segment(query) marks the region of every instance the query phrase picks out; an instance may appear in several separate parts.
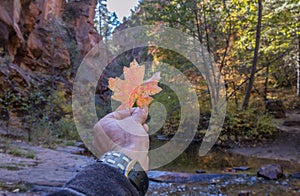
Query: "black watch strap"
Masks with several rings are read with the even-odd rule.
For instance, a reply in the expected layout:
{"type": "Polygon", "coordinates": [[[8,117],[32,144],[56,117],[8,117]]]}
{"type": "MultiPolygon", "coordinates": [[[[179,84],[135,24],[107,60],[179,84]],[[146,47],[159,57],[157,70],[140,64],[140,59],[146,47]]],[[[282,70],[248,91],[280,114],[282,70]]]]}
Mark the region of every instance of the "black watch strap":
{"type": "Polygon", "coordinates": [[[119,152],[114,151],[110,151],[101,156],[99,160],[100,161],[110,165],[120,170],[125,177],[133,184],[142,195],[145,195],[148,189],[149,181],[146,173],[143,169],[138,161],[134,160],[133,160],[124,154],[119,152]]]}

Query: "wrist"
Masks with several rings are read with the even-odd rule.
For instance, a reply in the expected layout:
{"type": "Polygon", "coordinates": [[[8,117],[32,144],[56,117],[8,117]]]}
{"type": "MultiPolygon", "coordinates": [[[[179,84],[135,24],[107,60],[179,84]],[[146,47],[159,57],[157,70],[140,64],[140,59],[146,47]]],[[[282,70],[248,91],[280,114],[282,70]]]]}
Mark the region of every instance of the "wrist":
{"type": "Polygon", "coordinates": [[[101,156],[98,160],[102,162],[118,169],[135,187],[143,196],[147,192],[149,181],[146,173],[143,169],[138,160],[132,158],[128,156],[124,153],[115,151],[110,151],[101,156]]]}
{"type": "Polygon", "coordinates": [[[128,147],[124,148],[119,148],[115,150],[124,154],[133,160],[137,160],[141,166],[142,166],[143,170],[147,172],[149,167],[148,154],[148,150],[142,151],[143,150],[139,151],[135,150],[138,148],[129,149],[131,148],[128,147]]]}

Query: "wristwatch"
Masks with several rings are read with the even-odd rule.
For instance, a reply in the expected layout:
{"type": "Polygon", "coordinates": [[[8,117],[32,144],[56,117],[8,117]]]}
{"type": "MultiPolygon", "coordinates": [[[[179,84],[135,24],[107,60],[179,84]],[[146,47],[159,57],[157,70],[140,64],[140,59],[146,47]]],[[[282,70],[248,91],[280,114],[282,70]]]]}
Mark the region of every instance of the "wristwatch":
{"type": "Polygon", "coordinates": [[[106,153],[99,158],[99,162],[100,161],[107,164],[120,170],[123,175],[131,182],[142,195],[145,195],[148,189],[149,182],[148,177],[146,173],[143,169],[140,164],[137,160],[133,160],[124,154],[116,151],[111,151],[106,153]]]}

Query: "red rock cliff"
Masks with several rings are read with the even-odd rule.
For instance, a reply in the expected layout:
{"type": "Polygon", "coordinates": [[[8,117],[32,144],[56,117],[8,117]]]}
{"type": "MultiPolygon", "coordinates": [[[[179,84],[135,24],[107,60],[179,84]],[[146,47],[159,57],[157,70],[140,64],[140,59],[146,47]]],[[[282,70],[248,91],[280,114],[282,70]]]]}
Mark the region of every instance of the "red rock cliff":
{"type": "MultiPolygon", "coordinates": [[[[95,9],[97,0],[5,0],[1,0],[0,3],[0,128],[3,120],[9,122],[11,126],[24,128],[27,121],[25,116],[34,116],[34,119],[42,118],[43,112],[47,107],[52,107],[51,104],[54,98],[47,98],[57,91],[64,92],[66,103],[61,103],[62,106],[70,103],[72,87],[72,83],[76,70],[85,54],[94,46],[99,42],[101,38],[94,29],[94,23],[95,9]]],[[[56,116],[61,117],[65,114],[58,107],[56,116]]],[[[57,117],[52,114],[52,120],[57,117]]]]}
{"type": "Polygon", "coordinates": [[[75,63],[79,64],[82,57],[101,39],[94,29],[94,23],[95,9],[97,0],[71,0],[67,4],[65,0],[0,0],[0,61],[1,65],[0,74],[0,91],[8,87],[9,85],[17,90],[24,88],[30,82],[30,78],[43,74],[53,74],[56,70],[59,75],[59,70],[70,69],[75,63]]]}

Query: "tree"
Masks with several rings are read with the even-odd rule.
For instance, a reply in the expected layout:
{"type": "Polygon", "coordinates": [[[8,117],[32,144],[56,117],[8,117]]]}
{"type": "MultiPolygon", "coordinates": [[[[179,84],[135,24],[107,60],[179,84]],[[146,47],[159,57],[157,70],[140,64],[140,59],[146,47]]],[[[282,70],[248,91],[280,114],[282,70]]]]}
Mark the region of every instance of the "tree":
{"type": "Polygon", "coordinates": [[[105,39],[109,37],[112,33],[115,27],[117,27],[120,23],[118,20],[118,18],[115,12],[110,12],[107,7],[107,0],[99,0],[97,5],[97,9],[96,13],[95,22],[96,28],[100,35],[104,37],[105,39]]]}
{"type": "MultiPolygon", "coordinates": [[[[198,39],[200,43],[207,47],[221,71],[226,83],[227,89],[228,101],[233,94],[238,105],[240,100],[246,103],[252,100],[250,98],[256,95],[263,99],[267,99],[271,95],[268,91],[269,87],[273,88],[290,87],[296,83],[297,82],[298,44],[298,39],[300,24],[295,18],[299,18],[299,13],[300,5],[298,1],[292,0],[264,0],[262,13],[260,33],[259,47],[256,47],[256,32],[258,21],[258,5],[257,1],[238,0],[225,1],[209,0],[205,1],[199,0],[193,0],[189,1],[183,0],[143,0],[140,5],[137,12],[126,22],[131,26],[153,24],[163,24],[178,29],[191,35],[198,39]],[[245,100],[246,87],[249,89],[252,85],[250,92],[251,96],[245,100]],[[257,81],[247,86],[252,76],[257,81]],[[253,51],[258,48],[256,60],[255,61],[253,51]],[[250,71],[254,68],[253,63],[259,59],[259,63],[255,63],[255,71],[250,71]]],[[[174,61],[175,58],[168,58],[174,61]]],[[[166,53],[165,58],[169,55],[166,53]]]]}
{"type": "Polygon", "coordinates": [[[254,82],[256,70],[258,59],[258,55],[260,44],[261,31],[262,13],[262,0],[258,0],[258,15],[256,31],[256,40],[255,45],[254,54],[251,71],[250,77],[248,85],[246,92],[245,98],[242,106],[244,110],[245,109],[246,109],[248,105],[252,87],[254,82]]]}

